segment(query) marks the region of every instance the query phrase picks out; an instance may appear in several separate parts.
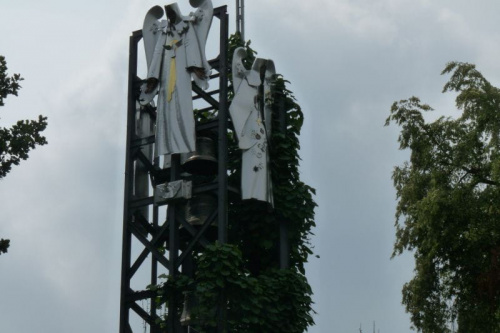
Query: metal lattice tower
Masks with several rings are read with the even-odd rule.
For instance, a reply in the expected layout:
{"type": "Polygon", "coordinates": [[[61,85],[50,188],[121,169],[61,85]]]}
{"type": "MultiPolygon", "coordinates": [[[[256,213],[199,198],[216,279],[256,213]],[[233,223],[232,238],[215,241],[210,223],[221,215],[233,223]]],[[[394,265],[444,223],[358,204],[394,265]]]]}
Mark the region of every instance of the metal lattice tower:
{"type": "MultiPolygon", "coordinates": [[[[193,83],[193,99],[206,105],[203,110],[217,110],[217,118],[196,127],[197,133],[209,131],[216,133],[218,158],[217,173],[215,180],[202,185],[192,184],[192,194],[210,193],[217,197],[217,206],[200,228],[195,228],[186,221],[182,212],[182,200],[158,200],[155,196],[159,184],[181,180],[180,158],[178,154],[173,155],[169,169],[160,168],[159,160],[153,158],[155,139],[154,133],[155,111],[154,106],[140,107],[137,101],[141,79],[137,76],[138,66],[138,45],[142,38],[142,31],[135,31],[130,38],[130,49],[128,87],[127,134],[125,178],[122,260],[120,317],[120,333],[132,333],[131,318],[132,313],[141,320],[150,333],[160,333],[160,328],[156,321],[159,317],[156,308],[154,292],[147,289],[147,284],[156,285],[160,271],[165,271],[172,276],[184,273],[189,274],[191,268],[191,254],[194,248],[207,246],[216,238],[219,243],[227,243],[227,197],[228,193],[227,172],[228,89],[227,48],[228,44],[228,23],[227,6],[214,8],[214,17],[219,18],[220,36],[219,55],[208,62],[216,74],[210,75],[211,83],[218,80],[218,87],[214,90],[205,92],[193,83]],[[149,272],[148,283],[134,289],[132,284],[134,279],[143,268],[149,272]],[[217,234],[210,238],[207,231],[215,222],[217,226],[217,234]],[[165,221],[160,220],[161,210],[167,209],[165,221]],[[139,251],[133,253],[133,244],[138,244],[139,251]],[[182,248],[180,247],[181,231],[182,226],[182,248]]],[[[169,333],[187,332],[187,327],[181,326],[175,308],[182,301],[171,295],[169,299],[169,318],[167,329],[169,333]]],[[[224,307],[219,305],[219,314],[217,332],[224,332],[224,307]]]]}

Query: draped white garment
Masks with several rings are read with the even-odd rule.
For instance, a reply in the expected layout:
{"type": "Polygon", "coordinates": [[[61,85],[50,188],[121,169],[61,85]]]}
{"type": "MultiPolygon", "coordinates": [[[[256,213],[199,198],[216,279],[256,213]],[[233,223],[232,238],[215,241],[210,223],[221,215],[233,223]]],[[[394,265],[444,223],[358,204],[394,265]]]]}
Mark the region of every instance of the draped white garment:
{"type": "Polygon", "coordinates": [[[158,88],[147,95],[143,90],[140,101],[144,104],[149,103],[157,92],[158,96],[157,105],[156,142],[157,147],[156,152],[157,156],[179,153],[188,153],[196,150],[196,144],[195,124],[193,112],[191,81],[192,75],[197,84],[205,90],[208,86],[208,77],[210,70],[205,54],[205,43],[211,23],[213,14],[213,8],[210,0],[206,0],[203,4],[195,13],[188,17],[184,17],[176,24],[169,24],[165,19],[158,25],[153,25],[151,29],[158,29],[154,33],[156,40],[155,46],[151,57],[151,50],[146,49],[146,54],[151,60],[148,67],[148,79],[154,78],[159,81],[158,88]],[[192,67],[203,69],[207,78],[201,79],[192,73],[192,67]]]}
{"type": "Polygon", "coordinates": [[[261,96],[259,97],[258,90],[261,83],[260,78],[260,74],[255,70],[241,71],[232,75],[240,75],[240,80],[232,80],[239,84],[235,89],[235,95],[233,99],[229,110],[236,133],[238,139],[239,147],[242,151],[242,179],[241,183],[242,199],[254,199],[268,202],[272,205],[273,201],[269,163],[269,155],[266,129],[259,109],[261,96]]]}

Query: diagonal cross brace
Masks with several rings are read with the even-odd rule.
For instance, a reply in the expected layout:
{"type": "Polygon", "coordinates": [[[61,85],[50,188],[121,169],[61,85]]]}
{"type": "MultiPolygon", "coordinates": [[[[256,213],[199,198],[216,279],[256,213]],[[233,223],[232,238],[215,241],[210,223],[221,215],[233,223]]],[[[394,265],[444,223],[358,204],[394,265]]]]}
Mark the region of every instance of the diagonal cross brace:
{"type": "Polygon", "coordinates": [[[155,229],[148,221],[143,215],[140,210],[136,210],[133,214],[133,215],[135,218],[136,223],[137,223],[149,233],[149,234],[154,235],[154,234],[156,230],[155,229]]]}
{"type": "Polygon", "coordinates": [[[164,267],[168,269],[169,265],[169,260],[162,254],[153,246],[153,242],[149,242],[141,233],[139,229],[134,225],[130,223],[129,224],[130,229],[131,228],[132,232],[134,235],[147,249],[164,267]]]}
{"type": "Polygon", "coordinates": [[[148,158],[146,157],[142,151],[143,150],[137,149],[133,154],[133,158],[136,158],[144,165],[148,172],[150,172],[150,173],[155,171],[155,168],[148,158]]]}
{"type": "Polygon", "coordinates": [[[198,232],[188,223],[185,221],[181,221],[183,226],[191,233],[194,237],[187,247],[183,252],[179,258],[177,264],[177,269],[192,250],[198,241],[204,248],[209,244],[207,240],[202,236],[213,222],[217,216],[217,208],[211,214],[204,223],[198,232]]]}
{"type": "Polygon", "coordinates": [[[131,309],[151,326],[156,323],[157,316],[152,316],[148,313],[140,306],[137,303],[133,302],[130,306],[131,309]]]}
{"type": "Polygon", "coordinates": [[[216,109],[219,110],[219,102],[203,90],[197,85],[193,82],[192,86],[192,90],[197,94],[200,96],[208,103],[216,109]]]}
{"type": "MultiPolygon", "coordinates": [[[[129,278],[132,278],[134,274],[135,274],[149,254],[149,251],[147,247],[146,247],[139,256],[136,260],[134,264],[131,266],[129,274],[129,278]]],[[[169,224],[165,223],[159,230],[155,236],[152,239],[150,243],[153,247],[157,246],[159,242],[163,239],[166,233],[169,228],[169,224]]]]}

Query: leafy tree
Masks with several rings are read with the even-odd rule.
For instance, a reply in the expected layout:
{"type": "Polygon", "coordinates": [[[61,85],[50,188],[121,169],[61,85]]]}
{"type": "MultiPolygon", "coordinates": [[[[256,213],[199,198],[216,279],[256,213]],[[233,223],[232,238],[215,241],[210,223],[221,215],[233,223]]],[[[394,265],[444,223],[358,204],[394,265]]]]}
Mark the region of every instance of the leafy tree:
{"type": "MultiPolygon", "coordinates": [[[[4,178],[11,170],[13,165],[19,165],[20,161],[28,159],[28,154],[30,150],[35,148],[36,145],[43,145],[47,143],[46,138],[40,134],[47,127],[47,118],[40,115],[38,120],[20,120],[10,128],[0,127],[0,179],[4,178]]],[[[9,95],[17,96],[20,88],[20,83],[23,79],[19,74],[7,75],[7,64],[4,56],[0,56],[0,106],[4,106],[4,100],[9,95]]],[[[9,246],[9,240],[0,239],[0,254],[6,253],[9,246]]]]}
{"type": "Polygon", "coordinates": [[[458,326],[458,332],[500,332],[500,89],[488,82],[473,64],[452,62],[447,65],[441,74],[452,74],[442,92],[457,92],[456,107],[463,112],[458,118],[442,117],[432,122],[426,121],[423,113],[433,109],[415,97],[393,103],[386,125],[394,122],[402,128],[399,137],[400,149],[409,149],[411,153],[410,160],[395,168],[392,176],[397,193],[398,203],[396,213],[396,237],[393,256],[413,250],[416,265],[414,278],[403,286],[403,302],[415,328],[423,332],[449,332],[453,326],[458,326]]]}

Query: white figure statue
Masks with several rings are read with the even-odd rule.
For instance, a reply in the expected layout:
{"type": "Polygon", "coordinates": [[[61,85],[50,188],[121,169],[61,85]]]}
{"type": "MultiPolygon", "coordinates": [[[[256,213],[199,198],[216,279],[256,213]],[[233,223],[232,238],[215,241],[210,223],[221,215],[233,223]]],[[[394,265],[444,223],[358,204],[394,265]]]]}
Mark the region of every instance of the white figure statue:
{"type": "Polygon", "coordinates": [[[251,70],[247,70],[242,63],[246,53],[244,48],[237,48],[234,53],[232,66],[234,90],[235,94],[229,109],[238,140],[239,147],[242,151],[242,199],[255,199],[268,202],[273,206],[272,186],[269,163],[268,140],[270,136],[271,109],[270,102],[270,86],[274,73],[274,63],[270,60],[257,58],[254,62],[251,70]],[[259,88],[263,83],[264,89],[264,94],[259,94],[259,88]]]}
{"type": "Polygon", "coordinates": [[[147,81],[141,88],[140,103],[144,105],[151,102],[158,93],[157,108],[156,133],[156,156],[191,152],[195,151],[195,125],[193,111],[191,81],[192,76],[198,86],[204,89],[208,88],[208,78],[210,74],[210,68],[205,55],[205,46],[213,15],[213,6],[211,0],[190,0],[190,4],[198,10],[186,17],[181,14],[177,3],[167,5],[165,9],[167,20],[158,21],[163,17],[164,11],[159,5],[150,9],[145,18],[143,29],[144,44],[148,69],[147,81]]]}

